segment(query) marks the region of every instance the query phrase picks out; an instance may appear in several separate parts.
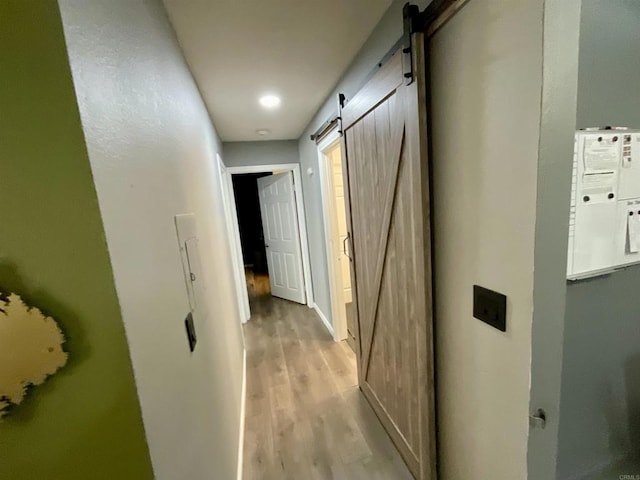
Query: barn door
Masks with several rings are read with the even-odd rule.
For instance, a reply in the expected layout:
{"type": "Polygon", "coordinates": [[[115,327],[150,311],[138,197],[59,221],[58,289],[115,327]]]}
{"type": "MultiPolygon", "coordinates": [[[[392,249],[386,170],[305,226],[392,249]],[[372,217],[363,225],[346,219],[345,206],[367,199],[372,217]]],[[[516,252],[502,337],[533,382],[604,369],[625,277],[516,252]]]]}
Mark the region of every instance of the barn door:
{"type": "MultiPolygon", "coordinates": [[[[432,331],[431,267],[428,178],[426,148],[426,104],[424,96],[424,64],[419,61],[418,78],[410,85],[404,86],[402,54],[398,51],[342,110],[343,125],[351,216],[350,225],[353,251],[358,330],[358,362],[360,387],[416,478],[420,480],[435,479],[435,448],[432,331]]],[[[414,66],[424,50],[419,43],[414,50],[414,66]]]]}

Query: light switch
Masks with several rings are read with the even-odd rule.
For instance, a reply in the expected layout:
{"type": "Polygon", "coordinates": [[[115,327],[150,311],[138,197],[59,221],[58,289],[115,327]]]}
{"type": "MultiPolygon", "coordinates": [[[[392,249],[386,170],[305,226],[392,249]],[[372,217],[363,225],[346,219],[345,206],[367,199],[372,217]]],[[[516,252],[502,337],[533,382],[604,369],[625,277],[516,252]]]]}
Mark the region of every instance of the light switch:
{"type": "Polygon", "coordinates": [[[474,284],[473,291],[473,316],[478,319],[486,323],[503,332],[506,332],[506,322],[507,296],[474,284]]]}

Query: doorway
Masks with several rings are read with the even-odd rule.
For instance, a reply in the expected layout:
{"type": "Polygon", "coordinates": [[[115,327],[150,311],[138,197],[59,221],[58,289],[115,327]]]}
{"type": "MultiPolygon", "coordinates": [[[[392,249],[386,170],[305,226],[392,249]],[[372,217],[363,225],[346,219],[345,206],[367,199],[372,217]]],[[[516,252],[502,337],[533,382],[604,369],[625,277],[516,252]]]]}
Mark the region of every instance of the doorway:
{"type": "Polygon", "coordinates": [[[335,322],[334,337],[335,341],[346,340],[353,350],[356,351],[356,329],[351,278],[352,258],[348,228],[348,220],[350,215],[345,197],[343,146],[339,129],[335,128],[318,142],[318,151],[321,174],[321,189],[323,209],[325,241],[328,264],[332,316],[335,322]]]}
{"type": "Polygon", "coordinates": [[[271,289],[264,236],[258,189],[258,179],[271,175],[271,173],[249,173],[232,176],[233,189],[237,212],[237,218],[244,269],[244,278],[251,296],[258,298],[271,295],[271,289]]]}
{"type": "Polygon", "coordinates": [[[251,307],[249,301],[249,289],[258,289],[259,293],[268,296],[272,295],[314,307],[310,270],[310,266],[299,164],[278,164],[260,166],[228,167],[224,169],[225,194],[229,212],[229,226],[231,230],[232,254],[236,256],[236,270],[235,280],[239,296],[238,304],[245,323],[251,316],[251,307]]]}

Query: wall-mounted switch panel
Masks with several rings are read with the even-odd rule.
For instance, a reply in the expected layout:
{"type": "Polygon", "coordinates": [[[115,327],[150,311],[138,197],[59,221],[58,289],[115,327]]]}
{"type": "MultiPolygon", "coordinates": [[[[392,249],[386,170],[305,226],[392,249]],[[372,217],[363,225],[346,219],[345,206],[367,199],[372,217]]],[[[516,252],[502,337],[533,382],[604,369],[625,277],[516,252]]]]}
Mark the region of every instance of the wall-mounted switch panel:
{"type": "Polygon", "coordinates": [[[568,256],[567,279],[576,280],[606,274],[621,268],[640,262],[640,131],[621,129],[593,130],[589,129],[575,133],[568,256]]]}
{"type": "Polygon", "coordinates": [[[473,293],[473,316],[478,319],[486,323],[503,332],[507,332],[506,331],[507,296],[474,284],[473,293]]]}
{"type": "Polygon", "coordinates": [[[190,311],[185,319],[185,327],[187,335],[189,346],[190,352],[194,352],[197,341],[194,322],[193,321],[193,316],[190,311]]]}
{"type": "Polygon", "coordinates": [[[199,252],[195,214],[183,214],[174,216],[179,249],[190,312],[185,319],[185,325],[191,353],[195,349],[196,341],[195,324],[201,325],[207,319],[207,308],[206,295],[199,252]]]}

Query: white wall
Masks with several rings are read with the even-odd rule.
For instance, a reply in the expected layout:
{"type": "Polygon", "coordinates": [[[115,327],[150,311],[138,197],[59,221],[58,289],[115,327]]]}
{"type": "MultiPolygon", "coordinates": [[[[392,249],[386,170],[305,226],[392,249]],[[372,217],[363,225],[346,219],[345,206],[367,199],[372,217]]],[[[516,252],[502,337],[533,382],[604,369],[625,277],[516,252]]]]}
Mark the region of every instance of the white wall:
{"type": "Polygon", "coordinates": [[[227,167],[247,166],[277,164],[294,163],[299,163],[298,144],[296,140],[288,140],[284,141],[235,142],[227,142],[223,143],[224,162],[227,167]]]}
{"type": "Polygon", "coordinates": [[[438,424],[441,477],[446,480],[489,479],[494,480],[522,480],[527,478],[527,446],[533,289],[537,170],[542,74],[543,0],[472,0],[432,39],[432,113],[436,332],[438,424]],[[508,295],[507,332],[502,333],[472,317],[472,288],[475,283],[508,295]]]}
{"type": "Polygon", "coordinates": [[[156,478],[160,480],[191,479],[234,479],[237,468],[242,376],[243,343],[224,219],[223,202],[214,155],[222,148],[159,0],[59,0],[76,91],[122,313],[129,342],[146,431],[156,478]],[[189,353],[183,321],[189,309],[174,225],[174,214],[195,212],[207,292],[209,317],[197,324],[198,342],[194,355],[189,353]]]}

